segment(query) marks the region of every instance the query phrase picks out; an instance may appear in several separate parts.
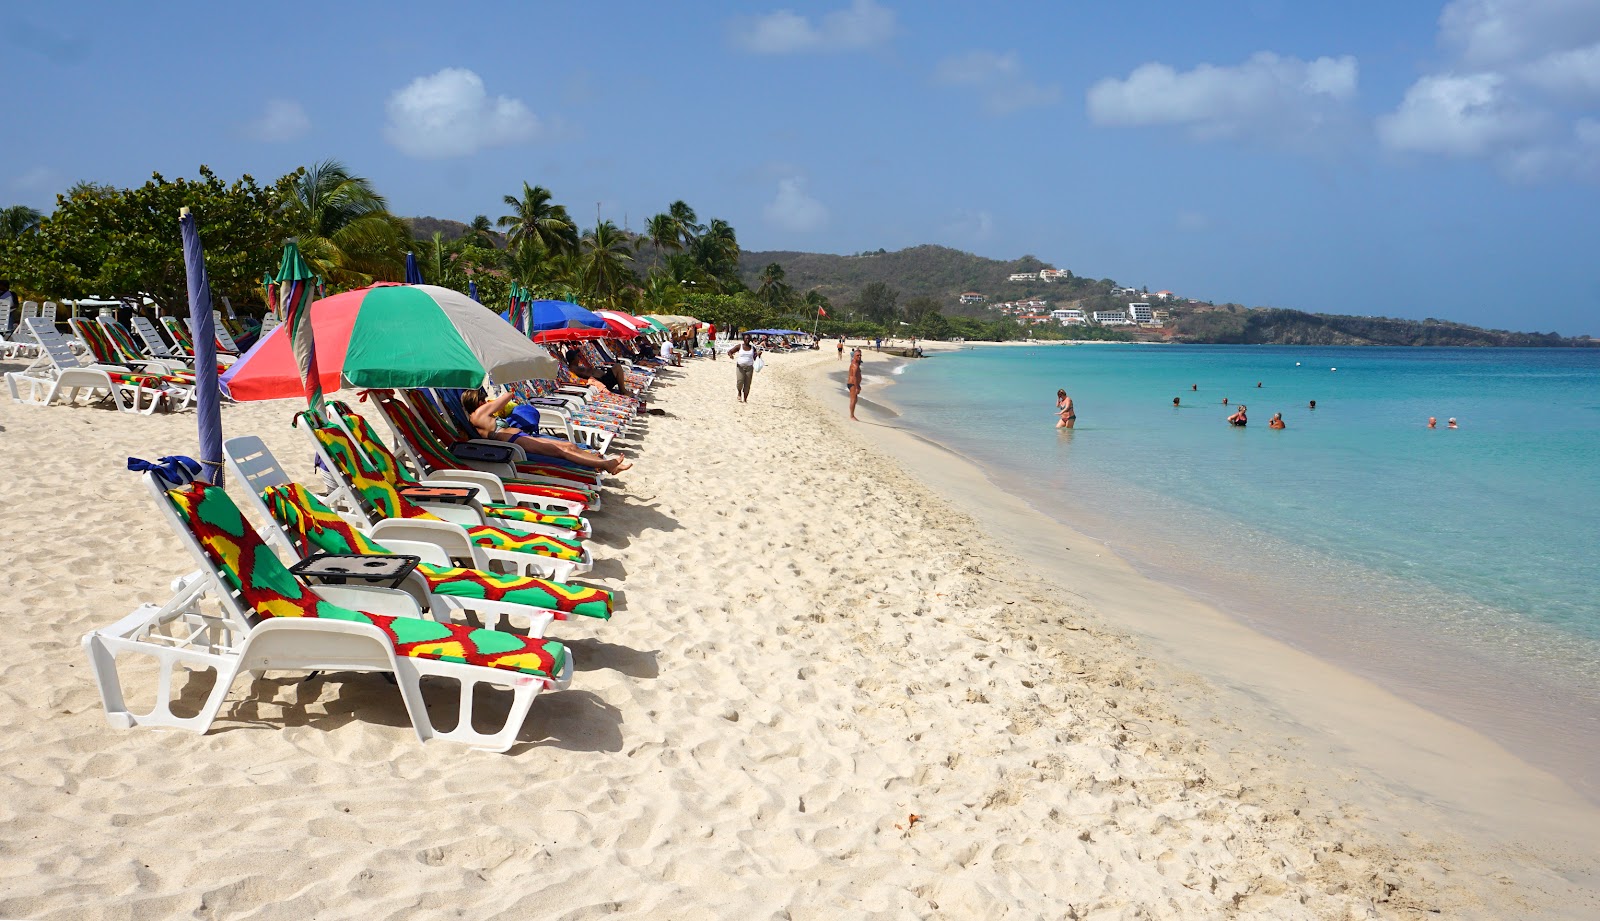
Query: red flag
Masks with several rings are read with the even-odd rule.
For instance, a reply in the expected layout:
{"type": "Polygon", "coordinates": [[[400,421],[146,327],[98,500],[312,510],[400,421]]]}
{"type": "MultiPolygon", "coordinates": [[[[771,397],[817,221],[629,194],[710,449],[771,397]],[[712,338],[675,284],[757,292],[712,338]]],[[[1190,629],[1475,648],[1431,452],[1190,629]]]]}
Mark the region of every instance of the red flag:
{"type": "Polygon", "coordinates": [[[827,317],[828,315],[826,311],[823,307],[819,306],[818,309],[818,313],[819,317],[827,317]]]}

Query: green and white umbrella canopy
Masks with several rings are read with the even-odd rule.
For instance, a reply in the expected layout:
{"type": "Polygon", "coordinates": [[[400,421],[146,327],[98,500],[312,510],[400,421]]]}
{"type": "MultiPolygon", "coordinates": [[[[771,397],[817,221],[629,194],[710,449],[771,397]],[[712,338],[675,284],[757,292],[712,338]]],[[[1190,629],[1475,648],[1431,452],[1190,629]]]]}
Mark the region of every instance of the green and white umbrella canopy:
{"type": "MultiPolygon", "coordinates": [[[[316,343],[317,378],[325,392],[347,387],[409,388],[424,387],[471,388],[488,382],[502,384],[524,380],[554,378],[558,366],[545,349],[529,340],[494,312],[459,292],[438,286],[383,283],[315,301],[309,314],[316,343]]],[[[260,341],[225,374],[222,383],[234,399],[247,401],[299,396],[305,394],[286,327],[282,325],[260,341]]]]}

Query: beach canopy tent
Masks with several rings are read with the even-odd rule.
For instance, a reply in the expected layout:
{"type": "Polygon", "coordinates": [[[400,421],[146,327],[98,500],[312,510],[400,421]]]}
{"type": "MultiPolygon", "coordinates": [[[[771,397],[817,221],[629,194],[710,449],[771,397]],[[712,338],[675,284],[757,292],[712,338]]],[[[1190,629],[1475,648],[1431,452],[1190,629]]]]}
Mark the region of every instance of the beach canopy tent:
{"type": "Polygon", "coordinates": [[[648,321],[652,321],[660,327],[674,335],[683,335],[691,332],[699,327],[699,321],[692,317],[677,315],[652,315],[642,318],[648,321]]]}
{"type": "MultiPolygon", "coordinates": [[[[545,349],[530,341],[499,317],[462,293],[432,285],[382,283],[317,300],[311,305],[310,316],[317,352],[317,378],[325,392],[345,387],[396,388],[432,387],[475,388],[486,382],[504,384],[525,380],[554,378],[558,367],[545,349]]],[[[295,397],[304,393],[287,324],[262,337],[223,377],[223,385],[234,399],[244,401],[295,397]]]]}

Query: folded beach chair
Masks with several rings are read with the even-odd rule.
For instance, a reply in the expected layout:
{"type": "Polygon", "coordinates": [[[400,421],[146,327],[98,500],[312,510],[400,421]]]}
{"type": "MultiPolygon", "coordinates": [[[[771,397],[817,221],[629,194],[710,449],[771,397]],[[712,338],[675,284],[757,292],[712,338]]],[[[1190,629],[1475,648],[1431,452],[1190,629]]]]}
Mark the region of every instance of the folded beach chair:
{"type": "Polygon", "coordinates": [[[6,381],[14,402],[43,406],[52,404],[59,395],[67,404],[75,404],[80,391],[88,395],[90,403],[110,400],[119,411],[149,415],[160,409],[180,409],[189,406],[194,397],[193,386],[187,383],[134,372],[127,368],[113,365],[82,364],[55,327],[38,317],[27,320],[27,329],[37,345],[38,357],[22,371],[6,373],[6,381]]]}
{"type": "Polygon", "coordinates": [[[217,715],[237,674],[243,670],[258,676],[268,671],[373,671],[393,674],[419,741],[441,738],[496,752],[511,747],[538,692],[570,686],[572,653],[557,641],[489,629],[441,623],[422,617],[413,597],[400,590],[305,585],[280,562],[223,489],[199,482],[174,487],[153,471],[142,474],[163,515],[202,568],[175,583],[175,596],[163,606],[144,605],[111,627],[89,633],[82,641],[111,727],[156,726],[206,732],[217,715]],[[160,670],[156,703],[149,713],[134,714],[125,702],[117,667],[119,655],[155,658],[160,670]],[[175,669],[216,671],[216,679],[197,715],[183,718],[172,710],[172,673],[175,669]],[[454,728],[440,731],[428,714],[422,687],[423,677],[459,683],[458,710],[454,728]],[[507,689],[512,695],[507,717],[495,731],[479,732],[478,685],[507,689]],[[216,600],[221,614],[205,613],[199,603],[208,594],[216,600]]]}
{"type": "Polygon", "coordinates": [[[390,391],[365,391],[364,396],[370,399],[376,410],[389,426],[398,450],[416,470],[428,476],[449,477],[463,470],[478,471],[498,478],[509,495],[537,494],[541,489],[554,486],[575,489],[589,497],[586,501],[590,509],[597,510],[601,507],[600,472],[560,464],[556,459],[536,458],[532,461],[517,461],[524,456],[519,446],[506,442],[477,440],[447,449],[423,422],[414,407],[390,391]],[[509,460],[495,460],[472,456],[473,450],[500,451],[512,450],[509,460]],[[535,463],[545,459],[552,463],[535,463]]]}
{"type": "Polygon", "coordinates": [[[454,564],[452,550],[466,561],[477,561],[471,544],[456,537],[442,541],[388,538],[383,542],[332,510],[302,485],[292,482],[258,436],[243,436],[228,440],[223,447],[230,472],[242,483],[262,521],[277,524],[264,535],[272,546],[294,562],[316,552],[371,555],[412,554],[423,560],[402,586],[434,614],[460,621],[462,612],[471,611],[482,617],[485,625],[497,628],[500,616],[530,619],[528,623],[515,625],[524,632],[540,636],[549,620],[565,620],[572,616],[607,619],[620,607],[617,593],[594,587],[498,573],[454,564]]]}
{"type": "Polygon", "coordinates": [[[332,472],[334,495],[348,510],[374,523],[386,519],[402,519],[431,527],[436,524],[460,529],[472,543],[483,549],[488,569],[542,577],[564,582],[593,568],[593,560],[589,548],[582,542],[529,533],[517,527],[487,525],[476,503],[460,504],[414,502],[401,495],[396,485],[366,466],[355,447],[343,431],[324,423],[319,425],[308,411],[296,415],[296,425],[304,425],[313,447],[325,467],[332,472]]]}
{"type": "Polygon", "coordinates": [[[367,421],[341,401],[328,401],[329,419],[341,428],[356,446],[369,467],[398,486],[413,485],[464,486],[479,490],[478,500],[486,516],[503,520],[522,530],[570,539],[587,539],[592,533],[589,523],[580,515],[594,495],[575,489],[543,487],[535,494],[507,491],[498,477],[475,470],[457,470],[417,475],[400,462],[367,421]],[[554,498],[561,500],[561,509],[551,510],[546,508],[554,498]]]}

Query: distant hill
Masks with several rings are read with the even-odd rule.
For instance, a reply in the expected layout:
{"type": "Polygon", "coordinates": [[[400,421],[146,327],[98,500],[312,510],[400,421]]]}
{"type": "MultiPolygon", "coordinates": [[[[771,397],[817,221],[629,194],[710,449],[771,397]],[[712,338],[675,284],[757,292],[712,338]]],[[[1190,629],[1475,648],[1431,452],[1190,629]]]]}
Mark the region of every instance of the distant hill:
{"type": "MultiPolygon", "coordinates": [[[[902,297],[930,296],[952,305],[962,292],[975,291],[994,299],[1024,296],[1035,288],[1006,282],[1010,274],[1035,272],[1052,266],[1030,255],[1011,261],[994,260],[944,246],[922,245],[897,251],[844,255],[782,251],[748,251],[740,254],[739,273],[748,286],[756,287],[761,270],[771,263],[779,263],[786,272],[785,281],[798,292],[807,292],[815,288],[838,304],[853,300],[862,287],[871,282],[882,282],[899,291],[902,297]]],[[[1035,290],[1048,290],[1049,284],[1035,290]]]]}
{"type": "Polygon", "coordinates": [[[1222,344],[1338,345],[1439,346],[1466,347],[1534,347],[1593,346],[1594,340],[1565,338],[1555,333],[1526,333],[1486,329],[1444,321],[1312,314],[1294,310],[1273,308],[1237,309],[1186,313],[1174,310],[1173,340],[1184,342],[1222,344]]]}
{"type": "MultiPolygon", "coordinates": [[[[425,216],[404,218],[410,226],[413,239],[430,240],[435,232],[441,233],[444,241],[448,242],[456,240],[466,235],[471,229],[470,225],[457,221],[425,216]]],[[[503,235],[495,233],[499,248],[504,248],[503,235]]]]}

